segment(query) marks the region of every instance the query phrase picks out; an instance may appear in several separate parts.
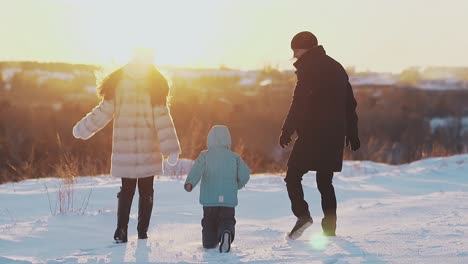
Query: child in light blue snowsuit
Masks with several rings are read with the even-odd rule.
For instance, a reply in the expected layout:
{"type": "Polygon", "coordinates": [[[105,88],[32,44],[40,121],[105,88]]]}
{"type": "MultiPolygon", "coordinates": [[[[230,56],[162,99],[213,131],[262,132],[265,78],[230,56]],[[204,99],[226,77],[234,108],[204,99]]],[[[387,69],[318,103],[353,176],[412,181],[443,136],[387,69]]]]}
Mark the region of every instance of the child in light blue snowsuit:
{"type": "Polygon", "coordinates": [[[202,204],[204,213],[202,221],[202,239],[204,248],[216,248],[220,242],[219,248],[220,252],[229,252],[231,244],[234,239],[236,222],[235,217],[235,208],[238,203],[237,192],[246,185],[250,177],[250,171],[248,167],[238,154],[231,151],[231,136],[227,126],[218,126],[213,127],[209,133],[208,138],[208,150],[202,151],[197,159],[195,160],[194,165],[187,177],[184,187],[186,191],[190,192],[198,183],[201,179],[200,200],[200,204],[202,204]]]}

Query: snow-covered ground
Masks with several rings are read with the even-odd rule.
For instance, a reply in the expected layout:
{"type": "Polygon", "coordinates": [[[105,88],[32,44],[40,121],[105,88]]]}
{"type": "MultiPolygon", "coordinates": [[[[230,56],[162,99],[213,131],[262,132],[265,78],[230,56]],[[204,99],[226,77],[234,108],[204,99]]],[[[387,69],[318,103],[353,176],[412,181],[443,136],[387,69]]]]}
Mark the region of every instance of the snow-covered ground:
{"type": "Polygon", "coordinates": [[[463,117],[459,118],[448,116],[450,117],[432,118],[429,123],[431,128],[431,132],[434,133],[437,129],[442,128],[460,129],[459,130],[461,136],[462,135],[466,133],[468,133],[468,116],[463,117]]]}
{"type": "Polygon", "coordinates": [[[406,165],[394,166],[369,162],[345,162],[343,173],[337,174],[334,180],[339,204],[337,237],[327,239],[321,236],[320,220],[322,216],[319,195],[316,189],[314,173],[310,173],[304,178],[305,191],[315,222],[299,241],[288,241],[284,237],[296,220],[290,212],[288,198],[283,180],[279,175],[255,175],[244,190],[239,193],[240,204],[237,208],[237,233],[231,254],[221,254],[216,250],[203,250],[201,244],[201,223],[202,209],[198,202],[198,186],[193,193],[186,193],[182,187],[184,177],[178,178],[161,177],[155,181],[155,203],[148,241],[138,241],[136,237],[137,209],[137,194],[132,209],[129,231],[129,244],[113,244],[112,238],[116,221],[116,194],[120,185],[119,180],[106,176],[77,178],[73,188],[73,204],[65,202],[62,206],[75,211],[59,214],[58,191],[68,197],[66,187],[60,179],[40,179],[0,185],[0,263],[120,263],[124,262],[151,263],[410,263],[468,263],[468,154],[444,158],[432,158],[406,165]]]}
{"type": "MultiPolygon", "coordinates": [[[[243,70],[227,69],[188,69],[168,67],[163,66],[160,70],[170,79],[175,77],[188,80],[197,79],[203,77],[239,77],[238,85],[242,87],[249,86],[267,86],[273,83],[273,80],[269,78],[265,79],[261,79],[262,72],[258,70],[251,70],[247,71],[243,70]]],[[[420,69],[421,79],[411,87],[426,90],[438,91],[453,90],[464,90],[468,89],[468,82],[452,73],[458,69],[443,69],[437,73],[433,72],[425,73],[423,69],[420,69]]],[[[5,68],[0,70],[0,77],[5,84],[5,90],[11,90],[11,81],[15,74],[20,73],[36,78],[38,86],[39,85],[50,79],[71,81],[78,77],[83,76],[93,77],[95,73],[91,71],[79,70],[75,70],[71,73],[56,71],[50,71],[38,69],[31,70],[27,70],[19,68],[5,68]]],[[[401,86],[400,75],[390,73],[366,72],[362,73],[350,74],[350,81],[353,86],[375,85],[378,86],[401,86]]],[[[93,85],[84,86],[85,91],[95,92],[96,87],[93,85]]],[[[292,71],[284,71],[292,74],[292,71]]]]}
{"type": "Polygon", "coordinates": [[[351,75],[350,78],[350,82],[353,86],[366,85],[397,85],[399,80],[398,81],[398,77],[400,76],[391,74],[385,73],[370,73],[366,75],[351,75]]]}
{"type": "Polygon", "coordinates": [[[426,90],[437,91],[458,90],[464,90],[468,89],[468,82],[465,81],[460,79],[440,79],[438,80],[422,80],[417,83],[414,87],[419,89],[426,90]]]}

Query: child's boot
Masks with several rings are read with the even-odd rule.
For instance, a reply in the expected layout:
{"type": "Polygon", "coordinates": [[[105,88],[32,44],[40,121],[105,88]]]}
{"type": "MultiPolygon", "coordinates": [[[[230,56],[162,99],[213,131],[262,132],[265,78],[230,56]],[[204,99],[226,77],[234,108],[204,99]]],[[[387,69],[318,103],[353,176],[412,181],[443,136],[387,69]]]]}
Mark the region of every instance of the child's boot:
{"type": "Polygon", "coordinates": [[[220,243],[219,250],[221,253],[225,253],[229,252],[231,248],[232,236],[230,231],[224,231],[221,237],[220,243]]]}

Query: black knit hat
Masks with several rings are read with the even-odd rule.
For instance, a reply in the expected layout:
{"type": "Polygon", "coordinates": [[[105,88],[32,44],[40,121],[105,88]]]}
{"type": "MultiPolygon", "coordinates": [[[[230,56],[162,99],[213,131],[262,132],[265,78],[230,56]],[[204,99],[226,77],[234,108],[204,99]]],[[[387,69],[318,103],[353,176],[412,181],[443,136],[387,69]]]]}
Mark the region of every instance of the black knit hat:
{"type": "Polygon", "coordinates": [[[309,49],[314,47],[318,45],[318,42],[316,36],[310,32],[306,31],[302,31],[304,32],[297,33],[293,38],[291,42],[291,49],[309,49]]]}

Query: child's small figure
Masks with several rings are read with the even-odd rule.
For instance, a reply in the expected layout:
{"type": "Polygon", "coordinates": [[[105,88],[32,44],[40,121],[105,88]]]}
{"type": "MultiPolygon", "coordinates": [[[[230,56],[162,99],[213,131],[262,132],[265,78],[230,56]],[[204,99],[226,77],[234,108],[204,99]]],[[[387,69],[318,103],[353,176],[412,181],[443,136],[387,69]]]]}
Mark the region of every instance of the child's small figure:
{"type": "Polygon", "coordinates": [[[203,206],[202,233],[203,248],[215,248],[219,245],[219,252],[229,252],[235,235],[235,208],[238,203],[237,192],[246,185],[250,177],[250,171],[248,167],[238,154],[231,151],[231,136],[227,127],[218,125],[212,128],[208,136],[208,150],[203,151],[195,161],[193,166],[186,180],[184,187],[186,191],[190,192],[198,183],[201,179],[200,192],[200,202],[203,206]]]}

